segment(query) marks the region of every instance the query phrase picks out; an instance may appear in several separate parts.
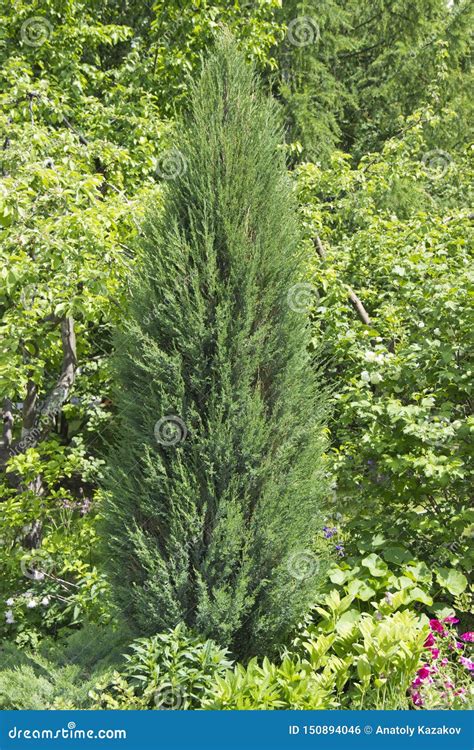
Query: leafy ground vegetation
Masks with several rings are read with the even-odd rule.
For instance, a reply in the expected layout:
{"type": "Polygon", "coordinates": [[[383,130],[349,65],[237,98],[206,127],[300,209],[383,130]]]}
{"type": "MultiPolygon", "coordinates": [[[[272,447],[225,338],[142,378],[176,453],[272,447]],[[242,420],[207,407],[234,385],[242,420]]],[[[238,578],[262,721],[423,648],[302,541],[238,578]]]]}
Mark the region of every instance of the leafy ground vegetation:
{"type": "Polygon", "coordinates": [[[472,542],[474,526],[472,440],[473,297],[472,276],[472,4],[464,0],[181,2],[129,0],[0,0],[0,136],[1,340],[0,383],[3,414],[0,491],[0,708],[202,709],[369,708],[472,708],[472,542]]]}

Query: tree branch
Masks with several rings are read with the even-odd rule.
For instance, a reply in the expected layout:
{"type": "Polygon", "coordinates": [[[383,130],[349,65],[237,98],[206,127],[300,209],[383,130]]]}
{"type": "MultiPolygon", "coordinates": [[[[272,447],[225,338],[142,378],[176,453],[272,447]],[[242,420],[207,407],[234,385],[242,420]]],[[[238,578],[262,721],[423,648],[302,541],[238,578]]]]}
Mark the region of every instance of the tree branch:
{"type": "MultiPolygon", "coordinates": [[[[63,359],[61,373],[53,389],[38,412],[29,407],[23,412],[28,414],[29,428],[26,432],[24,423],[21,439],[12,444],[11,438],[13,421],[13,417],[4,410],[4,439],[0,451],[0,465],[5,465],[10,457],[25,452],[28,448],[36,446],[40,441],[44,440],[50,430],[49,426],[40,424],[42,417],[54,417],[61,409],[68,396],[74,382],[77,367],[76,344],[74,321],[72,317],[66,317],[61,320],[61,336],[63,352],[63,359]],[[34,413],[34,421],[30,424],[34,413]]],[[[34,387],[30,389],[25,403],[29,402],[32,408],[36,394],[36,387],[33,383],[34,387]]]]}
{"type": "Polygon", "coordinates": [[[36,422],[37,414],[37,407],[38,391],[36,383],[29,379],[27,385],[27,394],[23,404],[22,412],[23,418],[22,431],[22,437],[25,437],[34,426],[36,422]]]}
{"type": "Polygon", "coordinates": [[[365,325],[370,326],[371,324],[371,320],[360,299],[352,289],[350,286],[346,285],[347,290],[349,299],[357,313],[360,319],[365,325]]]}
{"type": "MultiPolygon", "coordinates": [[[[361,300],[349,285],[345,285],[346,291],[347,289],[348,298],[356,311],[361,321],[367,326],[371,325],[371,320],[361,300]]],[[[317,253],[322,260],[326,260],[327,256],[325,248],[318,234],[315,239],[315,247],[317,253]]]]}
{"type": "Polygon", "coordinates": [[[74,382],[77,364],[76,349],[76,341],[74,325],[74,321],[72,317],[66,317],[61,320],[61,334],[63,353],[62,372],[55,386],[43,405],[40,412],[41,416],[52,416],[58,412],[67,398],[70,390],[74,382]]]}
{"type": "Polygon", "coordinates": [[[13,426],[14,420],[12,412],[12,404],[10,399],[6,398],[4,403],[3,416],[3,430],[2,445],[3,449],[8,449],[11,444],[12,440],[12,436],[13,426]]]}
{"type": "Polygon", "coordinates": [[[318,254],[322,260],[326,260],[326,252],[323,244],[319,236],[320,235],[316,235],[316,249],[318,254]]]}
{"type": "Polygon", "coordinates": [[[76,129],[65,115],[63,115],[63,122],[66,127],[78,137],[80,143],[85,146],[89,145],[89,141],[77,130],[76,129]]]}

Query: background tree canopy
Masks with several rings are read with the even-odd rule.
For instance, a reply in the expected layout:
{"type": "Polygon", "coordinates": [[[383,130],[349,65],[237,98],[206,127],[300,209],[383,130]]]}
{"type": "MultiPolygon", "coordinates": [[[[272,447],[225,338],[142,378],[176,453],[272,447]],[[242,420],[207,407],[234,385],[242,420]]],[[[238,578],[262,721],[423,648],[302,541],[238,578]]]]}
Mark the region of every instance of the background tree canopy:
{"type": "MultiPolygon", "coordinates": [[[[147,693],[132,680],[149,658],[160,660],[168,638],[178,654],[191,648],[203,682],[167,662],[160,667],[180,683],[181,707],[347,707],[466,706],[469,659],[464,650],[444,668],[453,686],[443,698],[435,674],[415,684],[417,670],[427,658],[426,623],[457,619],[468,636],[472,628],[472,432],[472,223],[472,4],[466,0],[337,0],[222,2],[144,2],[137,0],[0,0],[0,300],[1,324],[0,393],[3,411],[3,437],[0,446],[0,651],[0,707],[100,706],[151,708],[158,686],[146,672],[147,693]],[[224,29],[231,34],[266,96],[272,96],[284,127],[277,148],[287,164],[302,257],[296,318],[307,339],[306,379],[297,380],[303,394],[318,377],[331,397],[327,426],[322,428],[308,395],[308,423],[320,424],[313,457],[307,463],[306,482],[320,470],[322,520],[294,495],[309,533],[302,565],[288,571],[287,585],[314,590],[314,601],[295,632],[285,634],[286,656],[230,667],[232,638],[215,646],[214,667],[206,673],[201,638],[218,632],[174,630],[163,635],[154,624],[127,632],[125,606],[107,572],[104,478],[111,468],[111,447],[120,432],[126,454],[131,431],[124,425],[121,380],[112,364],[117,330],[129,330],[138,313],[142,330],[157,328],[150,297],[142,299],[139,314],[136,287],[152,217],[160,224],[187,160],[180,136],[192,119],[192,90],[224,29]],[[347,644],[362,642],[369,621],[374,640],[406,638],[411,661],[394,664],[389,653],[369,675],[360,649],[347,644]],[[133,638],[145,634],[154,637],[131,648],[133,666],[110,675],[133,638]],[[49,661],[49,683],[31,657],[34,649],[49,661]],[[94,631],[95,653],[87,650],[94,631]],[[378,684],[388,672],[394,682],[378,684]]],[[[276,641],[258,646],[259,656],[275,655],[276,641]]],[[[201,167],[213,187],[211,143],[207,163],[201,167]]],[[[240,201],[249,199],[242,184],[240,201]]]]}

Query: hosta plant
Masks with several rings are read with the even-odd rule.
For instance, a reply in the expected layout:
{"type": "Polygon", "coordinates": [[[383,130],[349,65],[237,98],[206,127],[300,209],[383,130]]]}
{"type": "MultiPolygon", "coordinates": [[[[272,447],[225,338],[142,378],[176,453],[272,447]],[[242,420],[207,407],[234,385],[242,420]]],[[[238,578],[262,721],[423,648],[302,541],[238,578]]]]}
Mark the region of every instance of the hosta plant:
{"type": "Polygon", "coordinates": [[[246,667],[240,664],[216,679],[211,691],[204,701],[204,708],[241,710],[262,709],[323,709],[340,708],[363,709],[404,709],[410,706],[408,691],[415,672],[421,665],[420,659],[428,629],[414,612],[406,611],[379,617],[360,612],[353,607],[353,597],[347,596],[341,599],[336,591],[332,591],[315,610],[314,619],[309,618],[301,628],[290,649],[279,663],[252,659],[246,667]]]}
{"type": "Polygon", "coordinates": [[[335,696],[340,707],[356,709],[403,709],[409,706],[407,694],[412,677],[419,665],[427,630],[424,620],[412,611],[407,610],[386,615],[379,612],[372,615],[359,610],[354,605],[354,595],[341,596],[334,589],[322,599],[321,605],[315,607],[313,619],[309,618],[294,642],[294,647],[303,659],[309,660],[312,668],[318,670],[329,684],[333,683],[335,696]]]}

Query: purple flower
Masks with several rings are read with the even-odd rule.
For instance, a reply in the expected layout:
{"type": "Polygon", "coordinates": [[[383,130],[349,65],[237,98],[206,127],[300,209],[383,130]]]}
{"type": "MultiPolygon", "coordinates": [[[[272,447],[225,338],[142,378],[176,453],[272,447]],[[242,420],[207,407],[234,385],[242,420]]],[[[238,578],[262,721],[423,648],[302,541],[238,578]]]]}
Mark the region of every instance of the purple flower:
{"type": "Polygon", "coordinates": [[[430,675],[431,673],[431,669],[429,665],[425,665],[419,669],[417,673],[420,679],[423,680],[427,679],[430,675]]]}
{"type": "Polygon", "coordinates": [[[465,641],[466,642],[474,642],[474,633],[473,631],[469,631],[460,635],[461,640],[465,641]]]}
{"type": "Polygon", "coordinates": [[[90,510],[91,506],[91,502],[90,498],[85,498],[83,502],[80,506],[80,515],[83,516],[87,514],[90,510]]]}
{"type": "Polygon", "coordinates": [[[331,528],[327,526],[324,526],[322,530],[323,530],[324,536],[327,540],[328,539],[332,538],[336,533],[337,535],[337,528],[331,528]]]}
{"type": "Polygon", "coordinates": [[[425,648],[426,647],[430,647],[435,645],[436,643],[435,637],[434,636],[432,632],[430,632],[427,637],[424,643],[425,648]]]}
{"type": "Polygon", "coordinates": [[[344,546],[341,544],[337,544],[339,545],[335,545],[335,548],[338,552],[339,556],[344,557],[344,546]]]}
{"type": "Polygon", "coordinates": [[[464,667],[470,671],[474,671],[474,662],[469,659],[469,658],[462,656],[459,659],[459,661],[464,667]]]}

